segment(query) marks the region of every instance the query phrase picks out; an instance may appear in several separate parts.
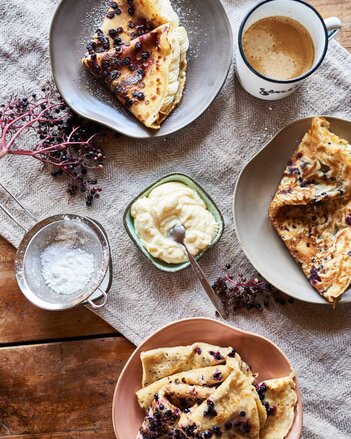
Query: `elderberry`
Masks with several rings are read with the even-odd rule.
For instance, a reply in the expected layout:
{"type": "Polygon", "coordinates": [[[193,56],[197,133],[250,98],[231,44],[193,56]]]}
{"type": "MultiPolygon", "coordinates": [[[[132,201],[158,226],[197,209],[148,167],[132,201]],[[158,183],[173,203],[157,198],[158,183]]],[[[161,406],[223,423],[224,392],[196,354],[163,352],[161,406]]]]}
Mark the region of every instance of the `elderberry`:
{"type": "MultiPolygon", "coordinates": [[[[13,96],[6,104],[0,104],[4,109],[0,114],[1,126],[7,128],[10,139],[15,133],[18,137],[15,145],[10,145],[6,152],[8,154],[13,154],[30,156],[35,151],[35,157],[45,163],[50,163],[49,170],[53,178],[66,174],[69,178],[67,192],[71,197],[80,192],[86,192],[88,168],[92,174],[92,169],[102,167],[102,161],[104,157],[100,149],[95,146],[93,140],[98,133],[97,126],[85,123],[85,121],[68,108],[57,91],[50,84],[41,88],[42,93],[32,93],[27,97],[18,98],[13,96]],[[21,134],[31,131],[31,143],[21,146],[21,140],[24,144],[21,134]],[[91,163],[87,155],[90,150],[94,155],[94,163],[91,163]],[[8,125],[15,118],[19,121],[17,125],[8,125]]],[[[91,42],[87,49],[93,50],[96,44],[91,42]]],[[[90,195],[86,200],[90,204],[94,196],[90,195]]]]}

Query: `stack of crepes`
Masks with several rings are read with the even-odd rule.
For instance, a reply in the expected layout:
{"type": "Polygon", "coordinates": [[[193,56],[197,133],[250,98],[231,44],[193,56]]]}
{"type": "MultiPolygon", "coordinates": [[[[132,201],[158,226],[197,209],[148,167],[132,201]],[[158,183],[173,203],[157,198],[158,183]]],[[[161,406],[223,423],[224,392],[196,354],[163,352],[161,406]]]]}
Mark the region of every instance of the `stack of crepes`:
{"type": "Polygon", "coordinates": [[[137,392],[137,397],[140,407],[145,411],[146,415],[138,435],[138,439],[171,438],[209,438],[213,437],[230,438],[247,438],[280,439],[285,438],[293,424],[297,400],[293,371],[290,376],[269,380],[256,384],[256,376],[233,348],[223,348],[203,343],[196,343],[190,346],[155,349],[141,354],[143,368],[142,389],[137,392]]]}
{"type": "Polygon", "coordinates": [[[88,52],[82,59],[83,64],[91,74],[106,86],[114,95],[135,117],[149,128],[158,129],[160,125],[181,101],[186,80],[186,70],[187,66],[186,55],[189,44],[186,30],[179,25],[179,18],[168,0],[120,0],[109,2],[109,9],[101,26],[96,32],[91,41],[87,46],[88,52]]]}
{"type": "Polygon", "coordinates": [[[345,291],[351,282],[351,147],[348,142],[329,131],[330,124],[325,118],[315,117],[312,121],[312,125],[288,163],[280,184],[269,209],[269,216],[276,230],[298,263],[314,288],[331,303],[335,303],[345,291]]]}

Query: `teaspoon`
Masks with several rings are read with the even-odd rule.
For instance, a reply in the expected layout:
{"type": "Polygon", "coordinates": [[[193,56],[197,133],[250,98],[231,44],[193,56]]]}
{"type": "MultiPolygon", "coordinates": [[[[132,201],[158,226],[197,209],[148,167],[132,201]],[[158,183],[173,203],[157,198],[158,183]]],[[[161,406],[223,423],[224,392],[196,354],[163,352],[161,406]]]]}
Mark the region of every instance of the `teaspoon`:
{"type": "Polygon", "coordinates": [[[228,318],[228,314],[224,307],[223,303],[217,296],[213,290],[205,275],[199,265],[195,259],[190,253],[184,241],[186,232],[186,228],[182,225],[178,225],[169,230],[169,237],[176,242],[180,244],[184,247],[193,270],[195,273],[202,286],[218,312],[222,318],[226,319],[228,318]]]}

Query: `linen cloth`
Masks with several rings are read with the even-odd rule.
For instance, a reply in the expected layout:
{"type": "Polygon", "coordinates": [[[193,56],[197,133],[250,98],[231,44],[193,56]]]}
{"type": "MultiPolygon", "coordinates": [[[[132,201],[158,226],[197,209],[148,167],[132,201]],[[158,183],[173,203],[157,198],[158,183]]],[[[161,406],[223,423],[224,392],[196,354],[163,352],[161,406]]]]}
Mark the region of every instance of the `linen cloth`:
{"type": "MultiPolygon", "coordinates": [[[[177,171],[191,175],[213,196],[224,216],[226,225],[224,234],[219,244],[201,260],[201,266],[213,281],[227,262],[232,262],[242,273],[252,271],[238,244],[234,230],[231,209],[233,191],[238,173],[252,156],[265,145],[276,132],[295,119],[318,114],[326,114],[351,119],[351,56],[337,42],[332,42],[323,65],[301,88],[290,97],[277,102],[260,101],[248,95],[239,85],[232,66],[228,79],[221,93],[205,114],[187,128],[165,139],[142,141],[116,136],[103,148],[108,157],[105,170],[100,180],[104,190],[101,199],[89,210],[79,197],[69,201],[65,193],[66,183],[52,179],[41,163],[29,158],[9,156],[0,160],[0,180],[39,218],[63,212],[86,214],[100,221],[106,229],[110,240],[114,268],[113,281],[107,306],[97,313],[136,344],[159,327],[177,319],[195,316],[214,317],[214,309],[190,269],[178,274],[166,274],[159,271],[147,262],[131,241],[123,227],[122,215],[129,202],[148,185],[164,174],[177,171]]],[[[238,313],[230,322],[242,329],[253,331],[269,338],[280,346],[291,360],[299,378],[304,403],[304,439],[342,439],[351,437],[350,396],[350,347],[351,305],[343,304],[333,311],[331,307],[300,303],[295,301],[295,305],[274,307],[263,313],[238,313]]],[[[2,101],[12,93],[38,91],[51,76],[48,46],[48,35],[51,18],[58,2],[54,0],[9,0],[0,3],[0,92],[2,101]]],[[[223,0],[235,34],[241,20],[246,12],[256,1],[223,0]]],[[[24,232],[0,210],[1,235],[17,247],[24,232]]],[[[0,199],[22,223],[32,224],[21,209],[1,192],[0,199]]]]}

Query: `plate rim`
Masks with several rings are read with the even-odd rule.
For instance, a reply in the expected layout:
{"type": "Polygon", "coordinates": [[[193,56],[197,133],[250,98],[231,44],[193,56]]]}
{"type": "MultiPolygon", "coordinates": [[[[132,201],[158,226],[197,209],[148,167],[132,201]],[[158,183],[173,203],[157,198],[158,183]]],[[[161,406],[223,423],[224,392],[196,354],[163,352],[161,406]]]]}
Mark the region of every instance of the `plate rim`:
{"type": "MultiPolygon", "coordinates": [[[[256,259],[246,248],[243,242],[243,239],[238,226],[239,223],[236,212],[237,196],[241,180],[247,168],[264,150],[268,148],[275,138],[279,136],[282,132],[293,125],[303,121],[311,120],[315,117],[322,117],[328,120],[337,120],[342,122],[346,122],[351,124],[351,120],[344,118],[325,115],[313,115],[291,121],[277,132],[245,165],[240,172],[236,182],[232,198],[232,207],[231,207],[235,232],[240,246],[243,252],[251,264],[259,274],[263,277],[272,285],[279,290],[291,297],[302,302],[323,306],[331,306],[333,305],[326,300],[322,302],[317,302],[313,299],[297,297],[295,294],[288,289],[280,286],[278,288],[277,284],[271,276],[259,271],[256,267],[256,259]]],[[[337,302],[339,307],[342,304],[346,304],[351,302],[351,296],[346,300],[337,302]]],[[[322,297],[317,291],[313,289],[317,297],[322,297]]],[[[293,263],[295,261],[290,254],[293,263]]],[[[283,168],[282,173],[285,172],[283,168]]]]}
{"type": "MultiPolygon", "coordinates": [[[[164,138],[174,134],[189,126],[205,113],[218,96],[227,80],[232,66],[234,54],[234,39],[232,26],[227,13],[221,0],[211,0],[217,2],[218,9],[220,9],[224,19],[223,22],[228,32],[228,42],[230,47],[226,70],[224,77],[213,97],[203,109],[203,110],[187,123],[180,127],[161,134],[160,135],[160,130],[150,130],[145,131],[144,135],[134,135],[131,133],[126,134],[125,132],[120,131],[110,123],[99,118],[94,117],[90,115],[85,111],[80,109],[73,103],[70,100],[63,91],[57,76],[54,58],[53,39],[54,28],[64,3],[72,0],[61,0],[57,6],[52,17],[49,32],[49,55],[52,77],[56,87],[66,104],[77,114],[93,122],[98,123],[112,130],[129,138],[136,139],[149,139],[164,138]]],[[[140,124],[141,124],[130,112],[129,116],[135,119],[140,124]]],[[[177,106],[178,107],[182,105],[181,101],[177,106]]],[[[119,112],[119,107],[115,109],[119,112]]],[[[186,94],[186,86],[184,92],[186,94]]]]}
{"type": "MultiPolygon", "coordinates": [[[[114,390],[112,404],[112,420],[114,432],[117,438],[119,439],[117,428],[115,421],[114,414],[116,410],[116,403],[118,390],[121,382],[131,362],[134,358],[148,342],[158,334],[168,329],[173,326],[193,321],[198,321],[214,323],[220,326],[228,328],[234,332],[259,338],[271,344],[283,357],[287,362],[291,369],[295,371],[294,379],[296,386],[296,391],[298,399],[295,409],[293,426],[296,421],[297,423],[296,429],[300,436],[302,432],[304,415],[302,396],[302,393],[299,385],[299,381],[295,370],[293,367],[292,363],[287,356],[278,345],[268,338],[262,335],[249,331],[244,330],[222,321],[206,317],[191,317],[189,318],[180,319],[169,323],[155,330],[138,344],[128,359],[119,376],[114,390]]],[[[292,433],[290,429],[288,434],[292,433]]]]}

